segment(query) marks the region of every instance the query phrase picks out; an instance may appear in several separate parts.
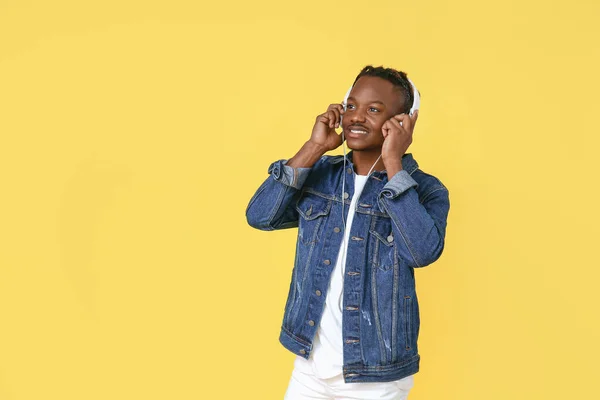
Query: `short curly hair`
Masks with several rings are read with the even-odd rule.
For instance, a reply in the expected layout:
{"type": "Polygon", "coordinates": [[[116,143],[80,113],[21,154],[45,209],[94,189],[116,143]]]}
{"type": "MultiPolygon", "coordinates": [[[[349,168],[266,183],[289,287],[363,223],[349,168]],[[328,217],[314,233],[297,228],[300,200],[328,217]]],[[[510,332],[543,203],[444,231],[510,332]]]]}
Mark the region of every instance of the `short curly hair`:
{"type": "Polygon", "coordinates": [[[383,66],[375,67],[371,65],[366,65],[357,76],[353,84],[354,85],[361,76],[372,76],[384,79],[390,82],[401,89],[404,100],[404,107],[403,112],[408,113],[413,105],[414,99],[413,90],[405,72],[396,70],[391,68],[384,68],[383,66]]]}

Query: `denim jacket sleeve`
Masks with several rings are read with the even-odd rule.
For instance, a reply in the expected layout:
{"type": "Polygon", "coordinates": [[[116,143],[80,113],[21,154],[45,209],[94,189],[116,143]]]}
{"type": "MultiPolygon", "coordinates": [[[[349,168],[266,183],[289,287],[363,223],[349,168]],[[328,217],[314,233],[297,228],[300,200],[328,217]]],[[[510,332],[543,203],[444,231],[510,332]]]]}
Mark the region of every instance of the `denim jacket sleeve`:
{"type": "Polygon", "coordinates": [[[396,242],[399,256],[414,268],[427,266],[437,260],[443,252],[449,205],[449,191],[437,178],[430,176],[437,182],[428,186],[420,201],[416,188],[419,184],[406,170],[400,170],[389,180],[379,193],[378,201],[382,209],[386,211],[391,218],[393,235],[398,241],[396,242]]]}
{"type": "Polygon", "coordinates": [[[299,215],[295,207],[295,202],[300,195],[300,191],[310,172],[314,166],[309,168],[296,168],[286,165],[288,159],[281,159],[271,163],[268,169],[269,176],[260,186],[250,200],[246,210],[246,216],[248,224],[254,228],[267,231],[297,227],[299,215]]]}

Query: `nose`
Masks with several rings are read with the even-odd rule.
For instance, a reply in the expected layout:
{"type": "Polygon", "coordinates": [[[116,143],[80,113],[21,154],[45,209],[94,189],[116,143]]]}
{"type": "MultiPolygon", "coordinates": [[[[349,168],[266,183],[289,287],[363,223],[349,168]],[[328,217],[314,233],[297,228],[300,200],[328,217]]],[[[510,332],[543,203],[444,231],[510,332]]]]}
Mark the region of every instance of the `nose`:
{"type": "Polygon", "coordinates": [[[358,123],[363,122],[365,121],[365,117],[364,110],[363,111],[361,107],[358,107],[354,110],[353,110],[350,116],[350,121],[353,123],[358,123]]]}

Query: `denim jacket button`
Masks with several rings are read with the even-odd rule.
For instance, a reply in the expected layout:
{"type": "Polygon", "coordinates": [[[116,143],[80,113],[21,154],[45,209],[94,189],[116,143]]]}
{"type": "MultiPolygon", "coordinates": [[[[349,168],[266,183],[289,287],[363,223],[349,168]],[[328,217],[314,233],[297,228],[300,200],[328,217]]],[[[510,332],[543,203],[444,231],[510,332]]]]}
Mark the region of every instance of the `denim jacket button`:
{"type": "Polygon", "coordinates": [[[340,228],[339,227],[335,227],[334,230],[334,232],[338,233],[339,231],[340,233],[340,228]]]}
{"type": "Polygon", "coordinates": [[[303,349],[302,349],[298,352],[301,354],[306,354],[306,351],[303,349]]]}
{"type": "Polygon", "coordinates": [[[330,265],[330,261],[331,260],[327,259],[325,260],[324,261],[325,266],[326,265],[330,265]]]}
{"type": "Polygon", "coordinates": [[[308,323],[310,326],[314,326],[315,324],[316,323],[312,320],[309,320],[308,323]]]}
{"type": "Polygon", "coordinates": [[[390,235],[387,237],[387,241],[389,242],[393,242],[393,237],[394,236],[390,235]]]}
{"type": "Polygon", "coordinates": [[[322,292],[321,291],[317,289],[315,292],[317,296],[321,296],[322,292]]]}
{"type": "Polygon", "coordinates": [[[344,192],[343,197],[345,199],[347,199],[349,197],[349,193],[348,192],[344,192]]]}
{"type": "Polygon", "coordinates": [[[351,168],[347,168],[347,172],[348,174],[352,174],[352,169],[351,168]]]}

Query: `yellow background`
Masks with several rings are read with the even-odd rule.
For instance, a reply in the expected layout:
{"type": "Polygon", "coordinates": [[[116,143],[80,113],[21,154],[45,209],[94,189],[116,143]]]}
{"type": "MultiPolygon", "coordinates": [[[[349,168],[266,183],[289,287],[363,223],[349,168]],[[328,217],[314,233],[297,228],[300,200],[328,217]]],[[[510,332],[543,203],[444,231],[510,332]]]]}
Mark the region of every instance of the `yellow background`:
{"type": "Polygon", "coordinates": [[[265,177],[271,161],[292,157],[309,136],[315,116],[340,99],[361,68],[367,64],[391,66],[406,71],[422,92],[422,108],[410,150],[423,170],[439,177],[451,191],[446,250],[438,262],[416,272],[421,309],[421,367],[409,400],[580,399],[600,398],[597,380],[600,351],[598,146],[600,3],[596,1],[375,1],[231,2],[165,1],[3,1],[0,11],[0,400],[91,399],[282,399],[295,357],[277,342],[294,256],[296,230],[261,232],[248,227],[244,214],[248,201],[265,177]]]}

